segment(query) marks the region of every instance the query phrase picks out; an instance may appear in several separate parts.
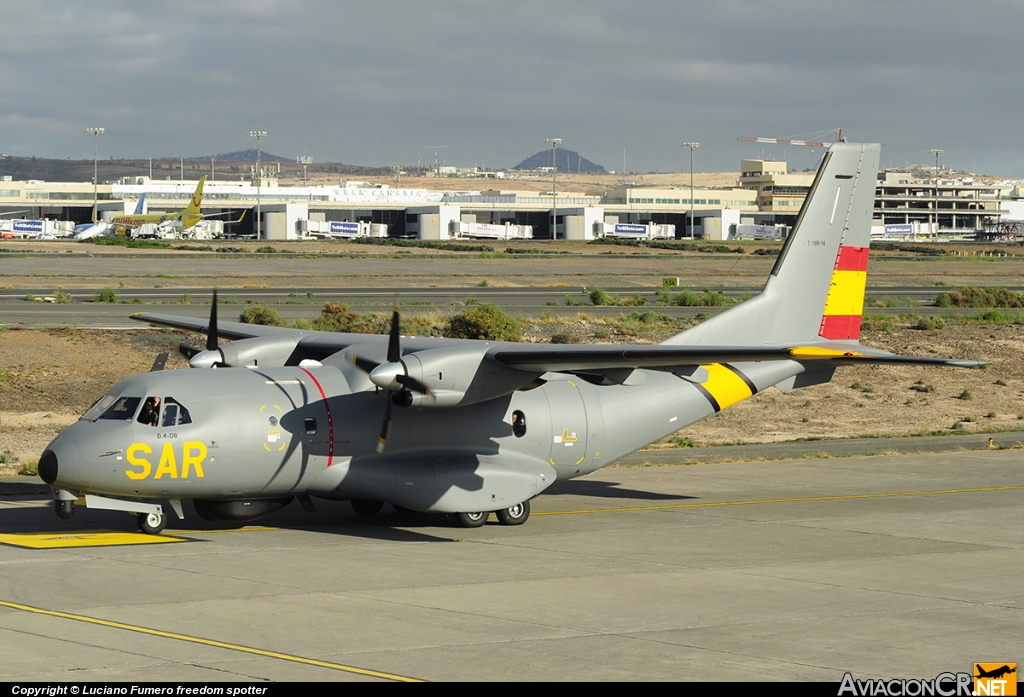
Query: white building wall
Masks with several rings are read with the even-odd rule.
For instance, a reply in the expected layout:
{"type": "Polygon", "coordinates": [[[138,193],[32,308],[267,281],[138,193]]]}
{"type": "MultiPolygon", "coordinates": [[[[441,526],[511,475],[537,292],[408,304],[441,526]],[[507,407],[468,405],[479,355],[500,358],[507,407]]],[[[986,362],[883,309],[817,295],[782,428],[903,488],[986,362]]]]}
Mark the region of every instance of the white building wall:
{"type": "Polygon", "coordinates": [[[595,229],[601,229],[597,227],[604,222],[604,207],[589,206],[584,208],[568,209],[564,210],[564,232],[566,240],[593,240],[595,237],[594,233],[595,229]]]}

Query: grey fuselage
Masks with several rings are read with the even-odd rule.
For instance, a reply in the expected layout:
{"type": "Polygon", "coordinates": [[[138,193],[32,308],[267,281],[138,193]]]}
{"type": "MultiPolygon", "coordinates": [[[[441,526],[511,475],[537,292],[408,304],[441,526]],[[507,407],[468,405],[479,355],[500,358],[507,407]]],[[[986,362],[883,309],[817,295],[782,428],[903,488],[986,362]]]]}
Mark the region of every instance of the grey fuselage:
{"type": "MultiPolygon", "coordinates": [[[[585,475],[749,395],[741,394],[720,405],[710,398],[708,388],[662,371],[638,370],[630,385],[594,385],[570,375],[550,374],[543,386],[459,408],[393,408],[392,428],[383,457],[375,452],[389,392],[370,389],[353,373],[325,365],[308,369],[296,367],[161,371],[136,375],[117,384],[109,395],[170,398],[187,408],[191,423],[165,427],[145,425],[137,420],[79,420],[48,445],[59,463],[53,486],[75,493],[134,499],[263,499],[306,494],[325,498],[382,500],[422,511],[457,512],[500,509],[532,498],[556,480],[585,475]],[[525,435],[513,433],[513,413],[518,411],[525,422],[525,435]]],[[[790,360],[731,365],[756,392],[803,371],[803,365],[790,360]]]]}

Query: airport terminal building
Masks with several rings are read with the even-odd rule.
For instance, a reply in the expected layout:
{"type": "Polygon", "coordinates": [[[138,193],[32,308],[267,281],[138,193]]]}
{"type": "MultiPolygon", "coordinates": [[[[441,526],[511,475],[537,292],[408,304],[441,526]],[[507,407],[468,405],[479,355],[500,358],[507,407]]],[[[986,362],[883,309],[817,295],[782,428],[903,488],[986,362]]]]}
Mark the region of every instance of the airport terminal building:
{"type": "MultiPolygon", "coordinates": [[[[539,192],[504,189],[436,191],[351,181],[335,185],[283,186],[275,179],[205,182],[202,207],[212,234],[255,236],[257,209],[262,217],[262,237],[271,241],[322,237],[386,236],[428,239],[554,239],[587,240],[599,237],[732,239],[743,236],[779,237],[792,225],[813,182],[814,172],[789,172],[785,161],[743,160],[737,187],[693,189],[686,187],[658,188],[626,182],[598,197],[569,191],[539,192]],[[556,211],[556,228],[552,228],[552,211],[556,211]],[[240,224],[224,224],[241,216],[240,224]]],[[[966,179],[917,179],[905,172],[881,172],[877,182],[874,221],[878,236],[940,234],[966,237],[997,227],[1007,212],[1001,204],[1007,192],[966,179]]],[[[0,218],[49,219],[69,227],[90,221],[94,193],[93,184],[9,180],[0,181],[0,218]]],[[[141,196],[146,213],[174,212],[187,205],[197,181],[152,180],[147,177],[128,177],[96,187],[99,215],[104,221],[134,210],[141,196]]]]}

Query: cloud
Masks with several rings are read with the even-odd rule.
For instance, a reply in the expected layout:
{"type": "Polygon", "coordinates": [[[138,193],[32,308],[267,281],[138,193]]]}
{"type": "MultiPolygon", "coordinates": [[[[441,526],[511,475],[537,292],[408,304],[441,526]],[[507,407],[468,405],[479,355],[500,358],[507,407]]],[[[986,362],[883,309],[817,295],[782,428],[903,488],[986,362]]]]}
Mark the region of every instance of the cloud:
{"type": "MultiPolygon", "coordinates": [[[[156,3],[99,0],[89,3],[7,2],[0,30],[0,116],[10,153],[59,157],[91,157],[85,125],[106,126],[100,149],[117,157],[203,155],[249,147],[249,129],[267,130],[266,150],[288,157],[305,152],[315,159],[390,165],[426,160],[426,145],[447,144],[446,161],[459,164],[511,165],[542,147],[544,138],[556,136],[592,160],[618,170],[626,147],[629,170],[670,170],[683,168],[682,140],[701,140],[698,162],[701,169],[735,170],[741,157],[759,156],[761,150],[735,141],[738,135],[792,137],[842,126],[852,138],[883,141],[883,160],[925,162],[930,147],[942,147],[951,165],[1020,176],[1022,159],[1005,146],[1015,134],[1024,99],[1016,85],[1016,33],[1024,18],[1024,6],[1012,1],[969,5],[951,1],[741,1],[629,4],[607,0],[518,3],[454,0],[419,3],[384,0],[373,3],[292,0],[156,3]]],[[[810,154],[786,152],[799,165],[810,154]]]]}

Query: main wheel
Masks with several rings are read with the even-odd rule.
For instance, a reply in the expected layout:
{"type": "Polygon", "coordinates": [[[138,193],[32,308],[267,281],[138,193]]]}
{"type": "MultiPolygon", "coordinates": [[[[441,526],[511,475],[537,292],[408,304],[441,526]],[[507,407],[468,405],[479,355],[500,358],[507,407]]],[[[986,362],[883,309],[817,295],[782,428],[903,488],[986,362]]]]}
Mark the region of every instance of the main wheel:
{"type": "Polygon", "coordinates": [[[152,535],[159,535],[165,528],[167,523],[167,519],[162,510],[158,513],[138,513],[136,517],[139,528],[144,533],[152,535]]]}
{"type": "Polygon", "coordinates": [[[460,526],[468,528],[474,528],[483,526],[486,522],[489,516],[489,512],[472,512],[468,513],[461,513],[457,515],[460,526]]]}
{"type": "Polygon", "coordinates": [[[382,510],[384,503],[379,501],[371,501],[357,498],[351,500],[351,505],[356,513],[363,516],[370,516],[375,515],[382,510]]]}
{"type": "Polygon", "coordinates": [[[497,517],[500,523],[504,525],[520,525],[526,522],[530,514],[530,504],[528,500],[524,502],[496,512],[497,517]]]}

